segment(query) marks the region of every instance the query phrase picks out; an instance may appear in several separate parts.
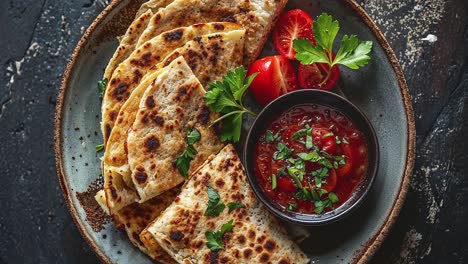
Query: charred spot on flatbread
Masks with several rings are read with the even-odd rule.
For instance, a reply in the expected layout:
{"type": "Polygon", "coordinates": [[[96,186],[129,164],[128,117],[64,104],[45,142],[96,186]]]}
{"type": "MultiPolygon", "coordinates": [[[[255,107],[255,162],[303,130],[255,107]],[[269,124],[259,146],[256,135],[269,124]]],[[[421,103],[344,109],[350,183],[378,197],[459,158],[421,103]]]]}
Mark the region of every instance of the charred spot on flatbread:
{"type": "Polygon", "coordinates": [[[153,135],[150,135],[150,136],[146,138],[144,143],[145,149],[145,150],[149,152],[153,152],[157,149],[158,149],[160,145],[160,141],[157,136],[153,135]]]}

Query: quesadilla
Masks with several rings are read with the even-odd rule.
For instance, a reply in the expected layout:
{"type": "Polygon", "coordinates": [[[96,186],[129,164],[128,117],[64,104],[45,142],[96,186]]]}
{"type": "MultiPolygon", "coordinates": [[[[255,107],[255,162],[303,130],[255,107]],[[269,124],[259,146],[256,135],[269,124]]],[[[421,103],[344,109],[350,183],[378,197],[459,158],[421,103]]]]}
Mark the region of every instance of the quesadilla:
{"type": "Polygon", "coordinates": [[[107,145],[103,163],[103,170],[105,182],[104,186],[107,196],[107,204],[110,211],[115,212],[121,208],[140,199],[135,191],[134,184],[131,178],[131,173],[127,158],[128,148],[126,150],[127,134],[135,119],[142,96],[145,91],[156,78],[159,74],[159,69],[167,65],[180,56],[183,56],[198,79],[201,80],[202,85],[206,85],[210,82],[220,80],[230,70],[232,70],[240,65],[242,61],[243,44],[244,30],[234,30],[226,33],[223,33],[200,36],[174,51],[165,58],[162,62],[151,69],[143,79],[140,84],[132,93],[130,97],[121,108],[107,145]]]}
{"type": "Polygon", "coordinates": [[[285,263],[304,264],[309,262],[308,258],[302,251],[287,235],[284,230],[276,220],[260,203],[256,198],[247,180],[245,171],[233,146],[228,145],[196,172],[192,176],[190,180],[184,185],[180,194],[170,206],[152,223],[147,227],[144,233],[148,233],[179,263],[285,263]],[[235,203],[242,205],[231,211],[226,208],[221,211],[218,216],[205,216],[209,201],[208,188],[213,189],[220,197],[214,204],[225,203],[235,203]],[[209,238],[211,232],[218,232],[225,223],[231,223],[232,231],[226,233],[219,239],[225,244],[212,251],[212,242],[209,238]]]}
{"type": "Polygon", "coordinates": [[[138,11],[137,10],[136,17],[142,16],[141,15],[149,10],[150,10],[154,13],[158,11],[159,9],[164,7],[173,2],[175,0],[150,0],[142,4],[138,11]]]}
{"type": "Polygon", "coordinates": [[[132,179],[140,198],[141,203],[172,188],[185,180],[176,166],[177,158],[183,154],[187,146],[186,141],[187,129],[196,129],[201,135],[200,140],[193,145],[197,151],[189,165],[188,176],[211,155],[219,151],[223,146],[217,134],[220,130],[210,125],[218,116],[210,111],[203,99],[205,91],[187,63],[178,61],[176,67],[159,75],[143,96],[133,125],[127,136],[128,161],[132,172],[132,179]]]}
{"type": "Polygon", "coordinates": [[[137,87],[148,70],[156,65],[175,49],[181,47],[188,41],[192,40],[196,37],[207,34],[219,32],[227,32],[242,29],[240,25],[229,23],[209,23],[205,24],[200,24],[171,30],[163,33],[146,42],[135,50],[132,54],[115,69],[107,85],[102,104],[102,122],[101,126],[104,137],[104,144],[107,144],[112,129],[115,123],[121,107],[126,101],[134,89],[137,87]]]}
{"type": "Polygon", "coordinates": [[[147,11],[138,16],[131,24],[124,35],[120,38],[120,42],[118,47],[113,56],[106,67],[105,72],[103,78],[105,80],[110,80],[112,74],[119,64],[125,60],[134,50],[136,46],[138,40],[148,24],[153,14],[152,10],[147,10],[147,11]]]}
{"type": "Polygon", "coordinates": [[[197,23],[203,23],[215,21],[222,21],[240,23],[246,30],[246,35],[244,65],[249,66],[260,53],[267,38],[279,15],[286,5],[287,0],[253,0],[249,1],[241,0],[174,0],[174,1],[154,14],[147,28],[140,38],[137,46],[143,45],[144,42],[163,32],[177,27],[186,26],[197,23]]]}
{"type": "Polygon", "coordinates": [[[114,216],[117,227],[124,228],[132,243],[142,251],[153,259],[165,264],[169,264],[176,263],[171,256],[166,253],[157,243],[147,244],[151,245],[147,247],[140,239],[140,233],[156,218],[172,203],[180,191],[180,187],[176,187],[168,191],[161,195],[141,204],[139,203],[135,203],[127,206],[118,211],[114,216]]]}

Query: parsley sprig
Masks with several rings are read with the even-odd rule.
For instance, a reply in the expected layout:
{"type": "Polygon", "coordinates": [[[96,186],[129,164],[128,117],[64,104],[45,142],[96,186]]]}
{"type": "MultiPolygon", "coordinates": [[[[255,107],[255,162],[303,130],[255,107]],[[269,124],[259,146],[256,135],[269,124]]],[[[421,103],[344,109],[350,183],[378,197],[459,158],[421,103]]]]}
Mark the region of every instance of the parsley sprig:
{"type": "Polygon", "coordinates": [[[208,197],[209,199],[207,208],[205,211],[204,216],[219,216],[221,213],[225,208],[225,204],[223,203],[219,194],[212,186],[207,186],[208,193],[208,197]]]}
{"type": "Polygon", "coordinates": [[[190,162],[194,159],[196,154],[198,153],[194,146],[193,145],[198,141],[201,139],[201,135],[199,131],[196,129],[188,129],[187,132],[187,146],[184,152],[177,158],[176,165],[181,175],[182,175],[186,178],[188,178],[188,173],[190,166],[190,162]]]}
{"type": "Polygon", "coordinates": [[[223,141],[231,140],[235,142],[239,141],[241,132],[243,114],[248,113],[246,114],[256,115],[243,105],[245,93],[248,88],[257,74],[253,74],[247,77],[247,70],[242,66],[232,71],[229,71],[222,82],[220,81],[209,83],[208,90],[204,97],[205,102],[209,105],[210,109],[215,112],[220,113],[221,117],[214,121],[213,124],[222,121],[223,126],[222,130],[221,139],[223,141]]]}
{"type": "MultiPolygon", "coordinates": [[[[211,216],[215,217],[220,215],[224,210],[226,206],[222,200],[219,194],[212,186],[208,185],[207,186],[208,200],[208,204],[204,214],[204,216],[211,216]]],[[[226,205],[229,209],[228,213],[230,213],[235,210],[240,208],[244,208],[246,207],[243,203],[230,202],[226,205]]]]}
{"type": "Polygon", "coordinates": [[[226,223],[221,226],[221,230],[216,232],[210,231],[205,232],[205,236],[207,240],[206,246],[207,244],[207,246],[210,250],[215,252],[225,248],[223,240],[224,233],[225,234],[232,231],[234,226],[234,220],[230,220],[230,221],[226,223]]]}
{"type": "Polygon", "coordinates": [[[107,79],[103,79],[103,80],[98,81],[97,87],[99,92],[100,97],[101,99],[104,95],[108,81],[107,79]]]}
{"type": "MultiPolygon", "coordinates": [[[[368,64],[371,56],[367,55],[371,52],[373,44],[371,41],[360,41],[356,35],[344,35],[342,39],[340,48],[336,54],[336,56],[333,55],[333,44],[340,28],[338,21],[333,19],[333,17],[323,12],[313,24],[313,31],[317,45],[314,45],[309,39],[297,39],[293,41],[293,47],[297,53],[296,57],[301,63],[306,65],[316,63],[327,63],[331,69],[334,65],[342,65],[355,70],[368,64]]],[[[322,85],[330,78],[332,71],[329,71],[329,75],[323,80],[322,85]]]]}

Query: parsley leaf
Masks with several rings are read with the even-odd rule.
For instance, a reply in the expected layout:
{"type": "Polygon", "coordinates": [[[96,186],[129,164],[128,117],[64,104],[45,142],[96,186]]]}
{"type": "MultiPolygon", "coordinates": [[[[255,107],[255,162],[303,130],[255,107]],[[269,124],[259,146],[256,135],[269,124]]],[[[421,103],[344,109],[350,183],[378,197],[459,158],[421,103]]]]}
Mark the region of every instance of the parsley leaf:
{"type": "Polygon", "coordinates": [[[304,136],[306,136],[308,129],[302,129],[296,132],[296,133],[292,135],[291,140],[294,140],[304,136]]]}
{"type": "Polygon", "coordinates": [[[221,140],[226,141],[231,140],[235,142],[239,141],[242,127],[242,119],[244,112],[253,115],[256,114],[244,107],[243,102],[246,91],[255,77],[257,76],[257,73],[251,75],[247,77],[247,70],[242,66],[232,71],[229,71],[222,82],[219,81],[210,83],[208,86],[208,91],[204,97],[205,102],[209,105],[210,109],[215,112],[220,113],[221,117],[214,121],[213,124],[222,121],[223,125],[221,140]]]}
{"type": "Polygon", "coordinates": [[[178,157],[176,161],[176,165],[181,175],[182,175],[186,178],[188,178],[188,172],[190,167],[190,163],[198,152],[197,151],[193,145],[194,144],[201,139],[201,135],[199,131],[196,129],[191,129],[187,130],[187,146],[184,152],[178,157]]]}
{"type": "Polygon", "coordinates": [[[98,82],[97,86],[99,93],[101,99],[104,95],[106,88],[108,80],[107,79],[104,79],[99,81],[98,82]]]}
{"type": "Polygon", "coordinates": [[[204,214],[204,216],[219,216],[224,209],[225,208],[225,204],[221,201],[221,198],[217,191],[211,186],[207,185],[208,199],[209,197],[208,205],[204,214]]]}
{"type": "Polygon", "coordinates": [[[269,143],[277,140],[280,136],[279,132],[278,132],[274,135],[273,136],[273,132],[269,130],[266,131],[265,140],[268,144],[269,143]]]}
{"type": "Polygon", "coordinates": [[[205,236],[207,240],[206,246],[207,244],[207,246],[210,250],[215,252],[219,250],[224,249],[223,237],[225,233],[230,232],[231,232],[234,226],[233,220],[230,220],[230,221],[222,225],[221,230],[219,231],[214,232],[210,231],[205,232],[205,236]]]}
{"type": "Polygon", "coordinates": [[[101,145],[97,145],[95,146],[96,152],[100,152],[104,150],[104,144],[99,144],[101,145]]]}
{"type": "Polygon", "coordinates": [[[240,203],[231,202],[227,204],[227,206],[229,209],[228,213],[229,212],[230,214],[233,210],[241,208],[245,208],[246,207],[245,205],[240,203]]]}
{"type": "Polygon", "coordinates": [[[194,130],[188,130],[187,133],[187,143],[188,145],[192,145],[194,144],[201,139],[201,135],[199,131],[196,129],[192,129],[194,130]]]}
{"type": "Polygon", "coordinates": [[[312,43],[307,39],[295,39],[293,42],[293,47],[294,49],[297,53],[295,57],[298,60],[303,64],[322,63],[328,63],[329,59],[327,55],[323,49],[314,47],[312,43]]]}
{"type": "Polygon", "coordinates": [[[338,52],[334,58],[333,55],[333,44],[340,28],[338,21],[333,19],[329,14],[322,13],[313,24],[313,31],[317,45],[315,47],[308,39],[297,39],[293,41],[293,47],[297,53],[296,57],[301,63],[306,65],[316,63],[327,63],[331,67],[340,64],[355,70],[368,64],[371,56],[367,55],[371,52],[373,44],[371,41],[361,41],[354,35],[344,35],[338,52]]]}
{"type": "Polygon", "coordinates": [[[334,64],[341,64],[347,66],[347,67],[355,70],[368,64],[370,60],[370,56],[368,55],[372,49],[373,42],[369,41],[359,42],[358,38],[354,35],[349,36],[344,34],[341,44],[340,48],[335,59],[334,64]]]}
{"type": "Polygon", "coordinates": [[[277,146],[277,151],[273,154],[273,158],[276,160],[282,160],[287,159],[293,154],[291,153],[295,150],[293,148],[289,149],[284,143],[279,143],[277,146]]]}

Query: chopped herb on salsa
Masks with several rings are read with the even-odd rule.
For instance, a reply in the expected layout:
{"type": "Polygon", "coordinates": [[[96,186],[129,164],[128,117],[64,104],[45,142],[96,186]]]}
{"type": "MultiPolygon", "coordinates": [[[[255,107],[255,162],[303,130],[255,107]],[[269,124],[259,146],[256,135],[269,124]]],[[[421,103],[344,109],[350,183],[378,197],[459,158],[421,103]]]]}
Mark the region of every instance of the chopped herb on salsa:
{"type": "Polygon", "coordinates": [[[301,213],[320,214],[330,211],[339,206],[347,200],[365,175],[368,164],[367,149],[367,144],[363,135],[351,121],[343,114],[329,107],[313,105],[295,106],[284,113],[265,129],[265,135],[257,145],[256,153],[257,157],[255,169],[257,176],[266,195],[287,210],[301,213]]]}

